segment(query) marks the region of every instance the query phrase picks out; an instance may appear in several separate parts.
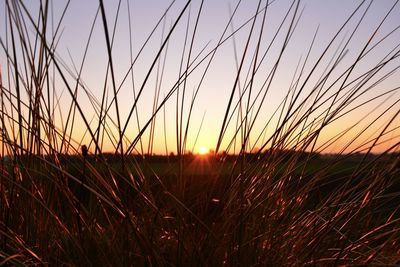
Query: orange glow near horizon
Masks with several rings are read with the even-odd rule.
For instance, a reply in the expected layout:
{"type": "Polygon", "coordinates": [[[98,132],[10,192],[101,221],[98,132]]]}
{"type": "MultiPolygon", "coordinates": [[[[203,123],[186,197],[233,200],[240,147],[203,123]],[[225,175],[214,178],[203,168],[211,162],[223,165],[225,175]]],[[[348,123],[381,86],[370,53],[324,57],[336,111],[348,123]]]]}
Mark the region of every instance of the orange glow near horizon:
{"type": "MultiPolygon", "coordinates": [[[[148,1],[137,1],[134,9],[128,9],[128,2],[121,2],[121,9],[112,0],[106,7],[111,16],[115,10],[123,10],[115,19],[116,30],[113,36],[113,50],[109,54],[103,24],[97,22],[98,3],[90,1],[72,1],[63,17],[64,1],[53,1],[55,13],[54,22],[63,28],[62,37],[48,29],[48,41],[60,39],[57,49],[46,51],[58,56],[49,58],[62,67],[59,71],[42,71],[36,61],[29,65],[23,49],[13,56],[13,49],[0,46],[0,80],[3,103],[0,109],[0,154],[14,153],[16,146],[30,151],[36,145],[46,153],[50,151],[73,154],[79,152],[81,145],[86,144],[90,153],[95,153],[95,143],[99,146],[102,153],[117,153],[136,154],[166,155],[192,152],[203,160],[217,153],[238,154],[244,148],[245,153],[268,149],[275,144],[285,149],[309,149],[321,153],[343,153],[366,152],[381,153],[392,147],[396,151],[400,150],[400,129],[399,102],[400,58],[392,56],[398,52],[400,33],[397,29],[400,5],[386,16],[392,5],[391,0],[372,4],[364,23],[356,24],[368,2],[364,3],[347,24],[351,12],[358,9],[356,1],[327,2],[306,0],[299,2],[299,10],[304,9],[304,14],[290,34],[290,41],[285,39],[291,17],[297,20],[299,14],[292,9],[292,1],[278,1],[269,7],[265,22],[261,22],[263,11],[254,17],[259,1],[244,1],[233,17],[227,7],[236,2],[232,0],[211,1],[203,7],[200,0],[184,11],[187,20],[177,18],[184,6],[178,1],[173,5],[163,1],[156,5],[148,1]],[[176,23],[170,35],[166,36],[159,19],[176,23]],[[51,83],[32,84],[31,78],[36,72],[43,73],[43,82],[48,78],[51,83]],[[197,22],[189,14],[189,9],[201,11],[198,27],[192,27],[197,22]],[[32,112],[31,105],[37,91],[43,93],[36,104],[39,113],[32,112]],[[114,77],[110,80],[109,56],[112,55],[114,77]],[[10,62],[18,58],[22,64],[16,68],[10,62]],[[22,85],[20,96],[16,96],[18,80],[22,85]],[[227,24],[233,33],[228,37],[224,31],[227,24]],[[181,42],[189,35],[193,36],[193,42],[181,42]],[[133,25],[141,25],[140,31],[131,31],[133,25]],[[254,33],[249,26],[255,17],[254,33]],[[385,22],[374,31],[385,16],[385,22]],[[242,62],[239,69],[237,64],[240,57],[242,62]],[[368,52],[363,50],[368,43],[368,52]],[[76,71],[79,62],[81,71],[76,71]],[[354,31],[355,36],[346,34],[354,31]],[[181,85],[188,89],[179,89],[181,85]]],[[[20,27],[17,20],[0,26],[0,39],[13,44],[10,26],[20,27]]],[[[40,1],[27,1],[26,17],[41,17],[40,1]]],[[[23,47],[37,47],[28,32],[15,36],[23,47]]],[[[5,1],[0,1],[0,10],[9,10],[5,1]]]]}
{"type": "Polygon", "coordinates": [[[203,146],[202,145],[199,149],[199,155],[207,155],[209,153],[209,149],[203,146]]]}

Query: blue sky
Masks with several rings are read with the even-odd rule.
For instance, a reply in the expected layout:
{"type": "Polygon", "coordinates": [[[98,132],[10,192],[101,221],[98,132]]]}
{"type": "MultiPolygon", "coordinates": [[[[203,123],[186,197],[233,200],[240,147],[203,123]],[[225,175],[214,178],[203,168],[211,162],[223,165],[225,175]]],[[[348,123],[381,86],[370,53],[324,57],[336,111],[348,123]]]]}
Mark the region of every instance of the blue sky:
{"type": "MultiPolygon", "coordinates": [[[[334,35],[361,1],[338,0],[334,1],[304,0],[299,3],[299,11],[302,15],[280,62],[264,103],[254,127],[254,133],[249,148],[262,146],[262,142],[254,143],[257,135],[269,136],[261,131],[271,117],[271,131],[275,128],[278,118],[272,114],[287,94],[298,63],[302,64],[317,28],[319,27],[317,36],[304,71],[309,72],[334,35]]],[[[190,123],[187,149],[205,146],[214,149],[237,72],[234,47],[236,47],[236,58],[240,62],[252,23],[248,23],[231,38],[219,47],[196,98],[190,123]],[[201,129],[195,143],[200,125],[201,129]]],[[[136,56],[144,42],[171,2],[162,0],[144,1],[121,1],[112,52],[117,86],[121,83],[131,64],[130,44],[132,48],[132,58],[136,56]],[[128,16],[131,20],[132,39],[130,43],[128,16]]],[[[144,125],[150,118],[157,88],[156,83],[160,85],[159,99],[168,93],[178,78],[183,49],[185,53],[183,61],[186,66],[190,40],[201,1],[192,1],[191,5],[178,24],[154,69],[137,105],[140,125],[144,125]],[[185,34],[188,25],[189,39],[184,48],[185,34]]],[[[62,31],[56,51],[58,57],[73,71],[74,65],[79,69],[90,30],[100,2],[93,0],[83,1],[71,0],[61,27],[62,31]]],[[[200,58],[211,52],[221,36],[237,1],[223,0],[217,1],[205,0],[192,51],[191,60],[202,51],[200,58]]],[[[100,15],[96,21],[81,79],[87,89],[100,104],[105,81],[108,60],[102,21],[100,15]]],[[[338,75],[352,64],[395,1],[384,0],[373,2],[359,27],[347,46],[348,52],[334,72],[338,75]]],[[[166,34],[187,1],[176,0],[133,65],[135,89],[139,88],[166,34]]],[[[156,118],[153,153],[165,153],[165,138],[168,151],[176,151],[176,109],[177,96],[175,92],[156,118]]],[[[261,55],[266,50],[292,1],[276,0],[268,7],[262,40],[259,50],[261,55]]],[[[294,9],[289,12],[289,17],[269,51],[254,79],[254,92],[261,90],[262,85],[277,59],[294,9]]],[[[315,84],[342,41],[349,37],[370,1],[366,1],[335,41],[306,86],[306,93],[315,84]]],[[[351,78],[376,65],[388,52],[399,44],[400,35],[397,30],[393,35],[380,44],[354,68],[351,78]]],[[[341,130],[377,106],[376,115],[385,107],[377,102],[358,109],[327,128],[324,134],[326,141],[341,130]]],[[[254,16],[258,4],[257,0],[247,0],[241,2],[225,37],[254,16]]],[[[122,125],[126,122],[130,110],[134,102],[132,81],[130,75],[118,95],[122,125]]],[[[208,58],[187,78],[183,123],[187,118],[192,96],[200,82],[208,58]]],[[[262,20],[262,12],[258,16],[238,84],[245,85],[247,71],[251,68],[262,20]]],[[[381,27],[369,46],[373,46],[379,39],[397,27],[400,8],[398,4],[381,27]]],[[[382,92],[398,86],[400,74],[396,73],[383,83],[375,86],[373,90],[360,97],[354,104],[363,99],[369,99],[382,92]]],[[[71,99],[56,74],[57,94],[61,102],[57,123],[61,126],[71,99]]],[[[93,107],[84,91],[80,90],[77,98],[95,130],[98,121],[93,107]]],[[[118,1],[104,1],[109,29],[111,33],[117,12],[118,1]]],[[[59,20],[66,1],[52,1],[54,23],[59,20]]],[[[227,147],[235,129],[236,114],[228,126],[222,147],[227,147]]],[[[130,142],[137,135],[136,119],[130,119],[126,133],[130,142]]],[[[89,142],[82,125],[74,130],[73,136],[76,141],[89,142]]],[[[26,5],[33,16],[37,17],[38,1],[27,1],[26,5]]],[[[1,68],[6,70],[6,56],[1,49],[1,68]]],[[[107,84],[109,101],[112,97],[112,85],[108,76],[107,84]]],[[[113,151],[112,140],[105,140],[105,149],[113,151]]],[[[239,100],[239,91],[244,88],[236,87],[233,101],[239,100]]],[[[6,40],[5,22],[0,31],[2,40],[6,40]]],[[[142,139],[146,151],[148,140],[148,131],[142,139]]],[[[399,65],[398,60],[386,67],[387,71],[399,65]]],[[[115,109],[113,105],[109,115],[116,122],[115,109]]],[[[396,92],[387,103],[391,103],[400,96],[396,92]]],[[[68,77],[72,85],[77,73],[68,77]]],[[[5,11],[5,1],[1,1],[0,9],[5,11]]],[[[178,99],[181,104],[182,94],[181,90],[178,99]]],[[[382,126],[389,118],[382,118],[382,126]]],[[[109,130],[117,133],[116,126],[109,130]]],[[[261,1],[262,8],[266,5],[266,1],[261,1]]],[[[304,82],[305,74],[299,79],[304,82]]],[[[78,118],[77,125],[83,122],[78,118]]],[[[357,135],[358,127],[353,134],[357,135]]],[[[249,98],[254,99],[255,94],[249,98]]]]}

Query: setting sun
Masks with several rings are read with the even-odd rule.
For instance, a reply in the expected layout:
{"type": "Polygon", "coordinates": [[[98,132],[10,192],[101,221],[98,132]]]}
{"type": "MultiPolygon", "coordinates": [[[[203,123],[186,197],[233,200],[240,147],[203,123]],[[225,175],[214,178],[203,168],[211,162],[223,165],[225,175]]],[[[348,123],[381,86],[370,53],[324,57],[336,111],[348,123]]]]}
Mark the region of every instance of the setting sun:
{"type": "Polygon", "coordinates": [[[203,146],[202,145],[199,149],[199,153],[200,155],[204,155],[208,154],[209,151],[208,148],[207,148],[203,146]]]}
{"type": "Polygon", "coordinates": [[[233,266],[400,266],[400,85],[400,0],[343,0],[339,1],[297,0],[209,0],[109,1],[49,0],[0,0],[0,219],[0,266],[48,265],[53,266],[134,266],[138,265],[233,266]]]}

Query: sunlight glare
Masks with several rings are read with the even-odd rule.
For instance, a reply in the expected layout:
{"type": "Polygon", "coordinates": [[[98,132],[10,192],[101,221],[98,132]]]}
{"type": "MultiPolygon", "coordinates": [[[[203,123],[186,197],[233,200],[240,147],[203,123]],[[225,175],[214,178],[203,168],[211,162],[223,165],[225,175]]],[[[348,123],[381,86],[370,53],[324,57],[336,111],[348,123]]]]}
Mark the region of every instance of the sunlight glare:
{"type": "Polygon", "coordinates": [[[202,155],[206,155],[208,153],[208,149],[206,147],[202,146],[199,148],[199,154],[202,155]]]}

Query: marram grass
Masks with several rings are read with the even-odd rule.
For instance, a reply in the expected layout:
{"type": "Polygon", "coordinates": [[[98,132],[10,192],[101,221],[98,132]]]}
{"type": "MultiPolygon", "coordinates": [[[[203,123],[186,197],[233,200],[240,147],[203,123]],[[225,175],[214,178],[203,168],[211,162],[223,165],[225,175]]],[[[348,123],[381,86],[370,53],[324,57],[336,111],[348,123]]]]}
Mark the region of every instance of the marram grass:
{"type": "Polygon", "coordinates": [[[251,16],[238,25],[233,24],[241,9],[250,3],[239,1],[231,7],[230,14],[222,33],[215,43],[202,44],[198,35],[205,18],[207,1],[171,2],[142,43],[135,38],[131,22],[132,2],[98,3],[88,35],[81,37],[86,41],[80,61],[63,57],[59,52],[64,20],[73,0],[57,11],[54,1],[29,2],[5,0],[2,4],[1,112],[0,221],[0,265],[11,266],[335,266],[351,265],[394,266],[400,264],[400,174],[398,121],[398,85],[383,91],[378,89],[385,80],[397,74],[400,43],[394,43],[382,57],[369,57],[398,31],[398,26],[387,33],[380,31],[387,18],[398,11],[397,1],[382,17],[366,40],[357,40],[358,47],[351,46],[365,17],[373,11],[372,1],[361,1],[326,43],[320,44],[316,30],[294,72],[286,75],[291,82],[274,110],[265,111],[276,95],[270,95],[275,80],[284,73],[284,61],[291,60],[292,38],[301,28],[302,2],[291,0],[275,29],[269,27],[270,13],[277,1],[259,1],[251,16]],[[198,96],[203,91],[212,66],[228,42],[234,45],[236,71],[232,74],[221,120],[215,139],[214,150],[202,156],[193,151],[207,116],[196,122],[198,96]],[[102,33],[106,64],[95,71],[104,84],[100,94],[93,93],[83,79],[87,56],[98,44],[91,42],[97,31],[102,33]],[[130,62],[128,68],[121,71],[115,40],[124,13],[128,13],[128,48],[123,54],[130,62]],[[168,53],[174,49],[175,38],[184,44],[178,52],[179,63],[170,88],[163,81],[171,69],[168,53]],[[138,80],[135,67],[146,49],[155,50],[138,80]],[[346,116],[357,118],[327,137],[322,134],[346,116]],[[125,86],[130,87],[132,100],[124,110],[125,86]],[[150,115],[143,115],[142,101],[151,106],[150,115]],[[161,142],[166,152],[158,156],[154,151],[161,142]],[[350,50],[357,52],[349,61],[347,56],[350,50]],[[166,137],[171,127],[175,138],[166,137]],[[145,95],[149,92],[153,97],[149,102],[145,95]],[[140,46],[136,55],[133,46],[140,46]]]}

